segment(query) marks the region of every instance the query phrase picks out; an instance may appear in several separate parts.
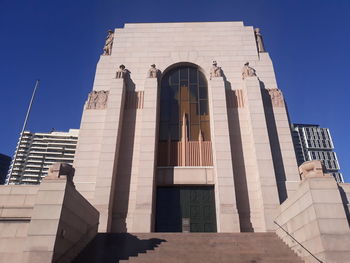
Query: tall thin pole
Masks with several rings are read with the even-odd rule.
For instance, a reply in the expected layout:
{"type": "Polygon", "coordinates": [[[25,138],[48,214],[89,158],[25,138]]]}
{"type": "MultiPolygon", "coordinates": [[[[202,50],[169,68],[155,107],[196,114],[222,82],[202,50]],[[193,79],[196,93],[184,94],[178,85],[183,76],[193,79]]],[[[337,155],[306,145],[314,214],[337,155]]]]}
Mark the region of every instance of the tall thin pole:
{"type": "MultiPolygon", "coordinates": [[[[39,86],[40,80],[38,79],[35,84],[34,90],[33,90],[29,105],[27,111],[25,119],[23,125],[20,135],[18,146],[15,152],[15,156],[14,157],[9,175],[7,179],[7,184],[9,184],[10,178],[11,178],[15,162],[16,162],[17,157],[18,153],[21,143],[24,131],[25,131],[30,113],[37,89],[39,86]]],[[[22,180],[22,175],[21,178],[22,180]]]]}

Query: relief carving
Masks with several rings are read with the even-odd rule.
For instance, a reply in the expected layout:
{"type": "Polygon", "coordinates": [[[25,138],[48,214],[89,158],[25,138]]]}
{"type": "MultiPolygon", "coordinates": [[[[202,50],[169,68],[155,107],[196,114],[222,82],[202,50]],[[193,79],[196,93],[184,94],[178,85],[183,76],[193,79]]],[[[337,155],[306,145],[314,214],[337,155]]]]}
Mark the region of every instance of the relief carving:
{"type": "Polygon", "coordinates": [[[154,64],[152,64],[150,69],[149,69],[147,77],[150,78],[158,78],[160,74],[160,70],[156,68],[156,65],[154,64]]]}
{"type": "Polygon", "coordinates": [[[210,79],[217,77],[222,77],[223,75],[223,73],[221,67],[219,67],[217,66],[217,62],[215,61],[213,61],[212,68],[210,70],[210,79]]]}
{"type": "Polygon", "coordinates": [[[259,53],[266,52],[264,46],[262,35],[261,36],[260,30],[261,29],[257,28],[253,31],[255,32],[255,36],[258,50],[259,53]]]}
{"type": "Polygon", "coordinates": [[[105,91],[101,90],[102,91],[93,91],[89,93],[88,101],[87,104],[86,109],[105,109],[107,105],[107,103],[109,91],[105,91]]]}
{"type": "Polygon", "coordinates": [[[118,79],[122,78],[123,79],[128,79],[130,75],[130,71],[127,69],[126,69],[124,65],[120,65],[119,68],[119,69],[116,73],[116,78],[118,79]]]}
{"type": "Polygon", "coordinates": [[[284,106],[284,101],[283,96],[281,90],[277,89],[268,89],[268,92],[270,96],[271,100],[272,106],[276,107],[280,107],[284,106]]]}
{"type": "Polygon", "coordinates": [[[106,38],[105,44],[103,50],[103,55],[111,55],[112,47],[113,43],[114,33],[112,30],[108,30],[108,34],[106,38]]]}
{"type": "Polygon", "coordinates": [[[244,65],[243,69],[242,67],[242,79],[246,79],[247,77],[251,77],[256,76],[256,72],[255,69],[249,66],[249,62],[246,62],[244,65]]]}

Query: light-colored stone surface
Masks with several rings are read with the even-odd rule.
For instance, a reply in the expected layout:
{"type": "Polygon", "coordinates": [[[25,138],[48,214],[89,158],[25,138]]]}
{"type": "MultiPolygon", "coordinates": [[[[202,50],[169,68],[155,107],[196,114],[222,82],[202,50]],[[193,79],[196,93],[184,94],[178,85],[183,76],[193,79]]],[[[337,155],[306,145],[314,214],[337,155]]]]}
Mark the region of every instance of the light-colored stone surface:
{"type": "Polygon", "coordinates": [[[169,168],[163,167],[157,168],[157,185],[160,186],[188,185],[214,185],[215,180],[214,171],[212,167],[173,167],[169,168]]]}
{"type": "Polygon", "coordinates": [[[23,262],[23,252],[26,240],[29,223],[33,213],[33,208],[35,203],[35,199],[39,188],[38,184],[34,186],[4,185],[0,185],[0,219],[1,217],[0,226],[0,263],[11,262],[17,263],[23,262]]]}
{"type": "Polygon", "coordinates": [[[0,262],[70,262],[89,241],[94,237],[97,232],[99,214],[86,199],[78,193],[73,184],[74,169],[68,164],[56,163],[50,167],[49,173],[40,185],[31,186],[27,185],[12,185],[0,187],[0,204],[1,208],[0,221],[0,262]]]}
{"type": "Polygon", "coordinates": [[[228,118],[225,97],[225,84],[222,77],[217,77],[210,80],[208,90],[209,90],[210,122],[212,136],[215,179],[215,195],[218,232],[239,232],[240,230],[239,218],[236,203],[234,179],[231,158],[232,160],[229,135],[228,118]]]}
{"type": "Polygon", "coordinates": [[[139,172],[137,181],[135,203],[135,209],[133,215],[133,219],[131,227],[132,232],[149,232],[153,230],[154,214],[155,205],[153,200],[155,185],[154,186],[156,171],[156,154],[157,122],[157,115],[158,87],[158,83],[156,78],[149,78],[145,80],[144,88],[145,92],[144,97],[144,107],[142,111],[142,132],[140,140],[140,150],[138,167],[139,165],[139,172]]]}
{"type": "Polygon", "coordinates": [[[70,167],[66,167],[59,162],[50,167],[50,171],[47,177],[43,181],[38,190],[35,203],[28,230],[23,251],[23,262],[70,262],[81,250],[97,233],[99,214],[85,198],[76,191],[72,179],[75,171],[70,167]]]}
{"type": "MultiPolygon", "coordinates": [[[[342,192],[332,176],[325,176],[322,172],[315,176],[314,170],[309,168],[307,173],[305,169],[301,168],[305,177],[293,195],[289,197],[280,207],[280,212],[275,221],[282,226],[282,228],[289,232],[292,236],[314,255],[324,262],[347,262],[343,260],[350,257],[350,236],[349,223],[345,204],[341,194],[342,192]],[[308,172],[312,176],[307,176],[308,172]]],[[[276,233],[307,262],[315,262],[315,259],[305,250],[288,236],[283,230],[279,228],[276,233]]]]}
{"type": "Polygon", "coordinates": [[[252,200],[260,200],[254,204],[260,206],[260,210],[255,211],[260,217],[260,227],[256,226],[255,231],[270,231],[276,229],[273,223],[273,219],[277,214],[277,210],[279,205],[279,201],[277,189],[276,178],[274,167],[274,163],[271,152],[271,148],[268,133],[264,107],[261,91],[261,83],[257,77],[252,76],[243,80],[244,84],[244,91],[246,95],[246,102],[248,113],[248,123],[251,137],[250,146],[254,150],[249,154],[252,161],[250,171],[247,172],[255,175],[256,181],[258,184],[255,194],[251,194],[252,200]]]}

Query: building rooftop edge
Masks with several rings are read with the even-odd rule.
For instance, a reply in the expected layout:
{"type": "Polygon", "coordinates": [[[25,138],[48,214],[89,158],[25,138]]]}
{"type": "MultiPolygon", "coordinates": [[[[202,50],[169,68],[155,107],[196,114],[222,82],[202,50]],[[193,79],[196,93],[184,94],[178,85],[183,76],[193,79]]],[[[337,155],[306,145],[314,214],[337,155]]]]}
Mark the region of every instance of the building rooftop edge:
{"type": "Polygon", "coordinates": [[[235,24],[245,26],[243,21],[184,21],[180,22],[178,21],[176,22],[125,22],[124,24],[124,28],[129,26],[138,25],[172,25],[187,24],[211,24],[216,23],[235,24]]]}

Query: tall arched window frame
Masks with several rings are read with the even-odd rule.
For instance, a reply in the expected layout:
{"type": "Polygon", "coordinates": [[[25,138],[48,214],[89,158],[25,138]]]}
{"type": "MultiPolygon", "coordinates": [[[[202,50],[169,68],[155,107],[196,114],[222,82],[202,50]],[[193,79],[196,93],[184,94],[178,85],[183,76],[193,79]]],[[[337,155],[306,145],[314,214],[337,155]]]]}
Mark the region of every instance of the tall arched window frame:
{"type": "Polygon", "coordinates": [[[168,71],[161,80],[160,101],[160,112],[159,135],[159,141],[180,141],[184,139],[191,141],[198,141],[201,135],[203,141],[211,141],[209,118],[208,87],[206,79],[203,73],[194,66],[180,66],[168,71]]]}

